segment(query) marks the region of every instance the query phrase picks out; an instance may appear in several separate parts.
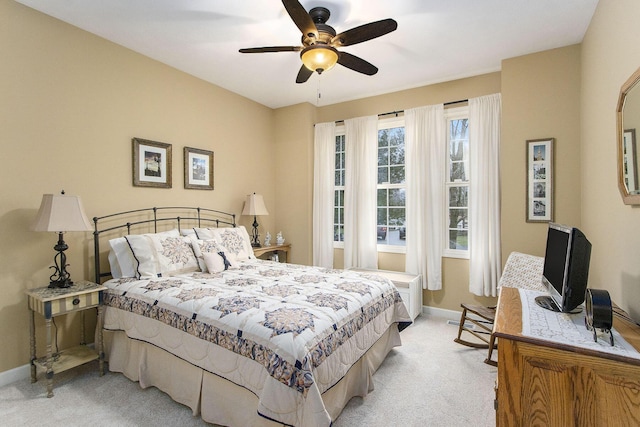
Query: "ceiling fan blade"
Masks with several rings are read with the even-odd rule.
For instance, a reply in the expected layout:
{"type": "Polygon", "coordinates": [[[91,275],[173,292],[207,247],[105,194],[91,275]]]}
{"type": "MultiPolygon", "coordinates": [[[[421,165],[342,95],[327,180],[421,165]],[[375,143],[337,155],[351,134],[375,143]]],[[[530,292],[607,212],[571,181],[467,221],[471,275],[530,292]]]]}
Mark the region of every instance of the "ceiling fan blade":
{"type": "Polygon", "coordinates": [[[373,22],[356,27],[341,33],[332,38],[330,44],[335,47],[346,46],[352,45],[373,39],[384,35],[394,31],[397,29],[397,22],[392,19],[385,19],[379,21],[373,22]]]}
{"type": "Polygon", "coordinates": [[[312,18],[300,3],[296,0],[282,0],[282,2],[289,15],[293,21],[300,30],[304,36],[312,37],[318,38],[318,32],[312,18]]]}
{"type": "Polygon", "coordinates": [[[378,68],[366,61],[354,55],[350,54],[346,52],[339,52],[339,57],[337,62],[343,66],[353,70],[370,76],[375,74],[378,72],[378,68]]]}
{"type": "Polygon", "coordinates": [[[314,72],[310,70],[304,65],[302,65],[299,71],[296,79],[296,83],[303,83],[307,81],[313,73],[314,72]]]}
{"type": "Polygon", "coordinates": [[[247,48],[239,49],[239,53],[257,53],[274,52],[297,51],[303,50],[301,46],[274,46],[270,47],[265,47],[247,48]]]}

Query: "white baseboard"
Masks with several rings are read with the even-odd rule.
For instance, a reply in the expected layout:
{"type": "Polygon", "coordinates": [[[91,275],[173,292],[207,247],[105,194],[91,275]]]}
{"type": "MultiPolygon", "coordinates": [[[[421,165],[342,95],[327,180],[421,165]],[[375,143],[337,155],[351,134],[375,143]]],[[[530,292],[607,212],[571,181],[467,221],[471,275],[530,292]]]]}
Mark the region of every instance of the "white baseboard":
{"type": "Polygon", "coordinates": [[[30,364],[25,364],[25,365],[6,371],[0,373],[0,387],[10,384],[17,381],[29,379],[30,375],[30,364]]]}
{"type": "Polygon", "coordinates": [[[423,306],[422,309],[422,315],[431,316],[442,318],[449,320],[460,321],[461,311],[438,308],[437,307],[423,306]]]}

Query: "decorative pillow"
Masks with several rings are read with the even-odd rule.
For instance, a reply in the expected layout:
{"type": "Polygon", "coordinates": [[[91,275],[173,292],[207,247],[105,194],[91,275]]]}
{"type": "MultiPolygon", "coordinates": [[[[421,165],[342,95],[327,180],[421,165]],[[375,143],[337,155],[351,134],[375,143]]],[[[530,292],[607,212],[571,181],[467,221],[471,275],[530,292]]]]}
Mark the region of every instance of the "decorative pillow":
{"type": "Polygon", "coordinates": [[[210,273],[221,272],[226,270],[230,268],[238,268],[237,262],[232,254],[227,255],[222,251],[217,253],[213,252],[209,252],[203,253],[203,258],[206,265],[207,271],[210,273]]]}
{"type": "Polygon", "coordinates": [[[189,272],[200,271],[198,263],[192,247],[190,238],[179,235],[178,230],[171,230],[173,231],[161,233],[138,235],[129,235],[125,237],[133,255],[137,261],[137,278],[148,277],[161,277],[174,274],[189,272]]]}
{"type": "Polygon", "coordinates": [[[206,253],[216,253],[221,251],[225,252],[226,248],[222,247],[217,241],[213,239],[203,240],[198,240],[195,235],[190,237],[192,246],[199,265],[201,270],[204,272],[208,271],[203,255],[206,253]]]}
{"type": "Polygon", "coordinates": [[[128,243],[124,237],[108,240],[111,247],[109,262],[111,267],[111,273],[113,278],[130,277],[136,277],[137,262],[134,258],[128,243]],[[111,254],[112,252],[117,262],[113,263],[111,262],[111,254]],[[115,277],[119,275],[121,277],[115,277]]]}
{"type": "Polygon", "coordinates": [[[234,254],[237,261],[241,261],[249,259],[255,258],[249,236],[244,226],[240,226],[235,228],[196,228],[194,229],[198,238],[203,240],[214,239],[228,250],[225,253],[229,252],[234,254]]]}

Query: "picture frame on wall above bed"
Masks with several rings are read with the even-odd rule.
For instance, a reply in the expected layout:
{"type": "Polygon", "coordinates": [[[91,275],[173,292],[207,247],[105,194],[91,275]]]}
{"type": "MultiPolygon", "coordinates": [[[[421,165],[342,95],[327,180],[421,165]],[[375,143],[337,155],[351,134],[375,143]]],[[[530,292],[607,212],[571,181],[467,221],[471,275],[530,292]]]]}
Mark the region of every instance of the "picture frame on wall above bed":
{"type": "Polygon", "coordinates": [[[527,140],[527,193],[526,222],[553,222],[553,154],[554,138],[542,138],[544,139],[527,140]]]}
{"type": "Polygon", "coordinates": [[[143,187],[172,188],[172,145],[166,143],[137,138],[132,138],[132,145],[133,181],[133,186],[143,187]]]}
{"type": "Polygon", "coordinates": [[[184,147],[184,189],[214,190],[214,153],[211,151],[188,147],[184,147]]]}

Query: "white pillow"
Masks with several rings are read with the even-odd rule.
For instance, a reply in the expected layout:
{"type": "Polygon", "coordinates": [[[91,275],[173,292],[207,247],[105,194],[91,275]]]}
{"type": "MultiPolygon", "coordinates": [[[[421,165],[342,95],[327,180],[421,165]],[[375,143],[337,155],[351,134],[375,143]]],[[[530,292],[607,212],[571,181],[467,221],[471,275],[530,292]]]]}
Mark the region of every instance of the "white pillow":
{"type": "Polygon", "coordinates": [[[191,241],[189,237],[180,236],[178,230],[172,230],[169,232],[150,234],[124,236],[137,262],[136,278],[151,277],[161,277],[174,274],[189,272],[200,271],[199,265],[191,245],[191,241]]]}
{"type": "Polygon", "coordinates": [[[235,228],[194,228],[195,232],[199,239],[206,240],[211,239],[215,240],[227,249],[225,252],[233,253],[238,261],[240,261],[255,258],[248,233],[243,225],[235,228]]]}
{"type": "Polygon", "coordinates": [[[111,276],[115,279],[119,279],[123,277],[120,268],[116,255],[114,250],[110,250],[108,254],[108,261],[110,265],[110,270],[111,276]]]}
{"type": "Polygon", "coordinates": [[[117,261],[117,266],[115,269],[110,258],[111,269],[111,273],[114,278],[127,277],[136,277],[136,273],[137,263],[125,238],[123,237],[108,240],[117,261]],[[121,277],[115,277],[119,273],[121,277]]]}
{"type": "Polygon", "coordinates": [[[181,235],[190,237],[192,236],[196,236],[195,230],[192,228],[188,228],[186,229],[181,229],[180,232],[181,235]]]}
{"type": "Polygon", "coordinates": [[[226,270],[229,268],[237,268],[238,266],[237,262],[233,254],[227,254],[221,251],[221,253],[225,255],[225,258],[218,253],[213,252],[209,252],[203,253],[203,258],[207,269],[209,273],[221,272],[226,270]],[[224,260],[226,258],[229,264],[228,266],[225,266],[224,260]]]}

